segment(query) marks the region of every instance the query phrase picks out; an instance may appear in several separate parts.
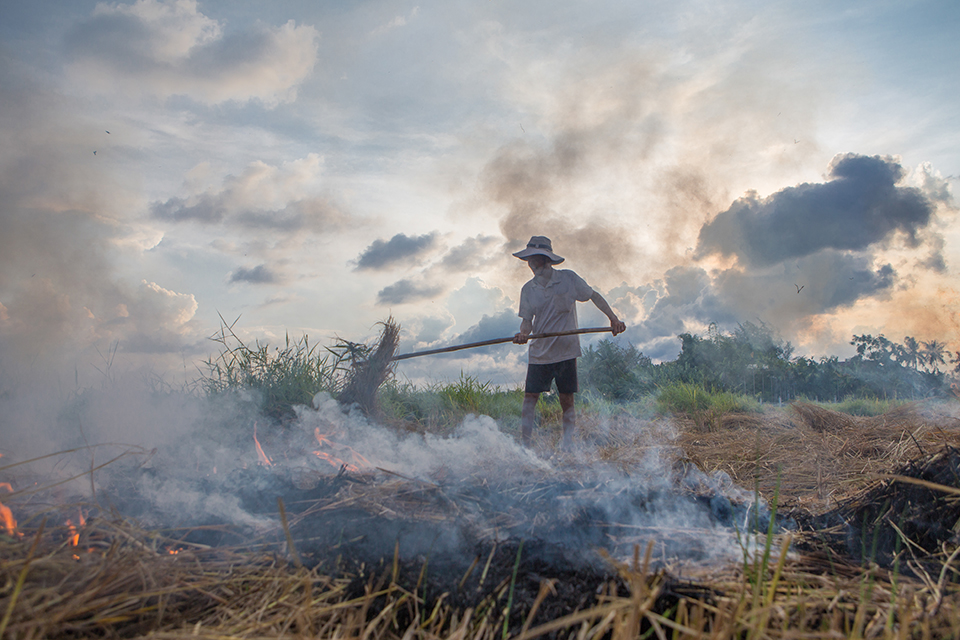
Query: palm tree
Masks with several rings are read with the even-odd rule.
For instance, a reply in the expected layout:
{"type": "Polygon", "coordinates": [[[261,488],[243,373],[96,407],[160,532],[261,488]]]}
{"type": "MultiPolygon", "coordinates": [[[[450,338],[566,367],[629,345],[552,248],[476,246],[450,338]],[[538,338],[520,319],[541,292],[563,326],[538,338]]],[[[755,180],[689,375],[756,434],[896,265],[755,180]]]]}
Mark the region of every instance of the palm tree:
{"type": "Polygon", "coordinates": [[[916,370],[922,358],[920,345],[916,339],[906,335],[903,346],[898,351],[898,360],[907,366],[916,370]]]}
{"type": "Polygon", "coordinates": [[[934,373],[939,373],[939,369],[938,364],[945,364],[946,344],[937,340],[933,340],[929,342],[923,342],[922,354],[927,364],[932,365],[934,373]]]}

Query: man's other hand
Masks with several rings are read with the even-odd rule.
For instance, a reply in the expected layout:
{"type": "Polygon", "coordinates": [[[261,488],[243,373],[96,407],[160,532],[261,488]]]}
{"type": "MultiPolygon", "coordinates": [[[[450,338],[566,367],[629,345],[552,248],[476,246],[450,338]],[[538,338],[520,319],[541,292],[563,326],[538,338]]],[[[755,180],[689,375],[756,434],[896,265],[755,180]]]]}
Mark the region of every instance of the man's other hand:
{"type": "Polygon", "coordinates": [[[521,333],[523,332],[518,332],[513,339],[513,343],[518,344],[526,344],[528,340],[529,334],[521,333]]]}
{"type": "Polygon", "coordinates": [[[614,320],[616,321],[611,321],[611,325],[612,333],[615,336],[625,331],[626,327],[625,323],[619,320],[614,320]]]}

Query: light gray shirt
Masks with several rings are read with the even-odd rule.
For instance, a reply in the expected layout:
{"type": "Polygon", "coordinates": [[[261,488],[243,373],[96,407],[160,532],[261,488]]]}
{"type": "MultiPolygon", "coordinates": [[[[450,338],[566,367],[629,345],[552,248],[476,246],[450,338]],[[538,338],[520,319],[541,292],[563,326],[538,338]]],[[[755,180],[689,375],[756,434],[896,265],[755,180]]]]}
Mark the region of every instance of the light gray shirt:
{"type": "MultiPolygon", "coordinates": [[[[555,270],[546,286],[540,285],[534,277],[522,287],[520,298],[519,317],[533,322],[533,334],[574,330],[578,328],[576,301],[585,302],[591,299],[594,291],[581,277],[571,270],[555,270]]],[[[529,343],[528,359],[530,364],[549,364],[581,356],[579,335],[536,339],[529,343]]]]}

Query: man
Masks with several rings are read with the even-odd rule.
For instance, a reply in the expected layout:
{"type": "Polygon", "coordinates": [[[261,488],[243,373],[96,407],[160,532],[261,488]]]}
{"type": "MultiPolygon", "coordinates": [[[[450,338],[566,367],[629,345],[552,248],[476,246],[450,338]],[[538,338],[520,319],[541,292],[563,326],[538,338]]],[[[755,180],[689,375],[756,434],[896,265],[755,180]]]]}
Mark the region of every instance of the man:
{"type": "MultiPolygon", "coordinates": [[[[603,297],[571,270],[556,270],[552,267],[565,259],[553,253],[550,239],[543,236],[532,236],[525,249],[513,255],[527,262],[534,277],[524,285],[521,291],[519,314],[522,320],[520,330],[512,341],[517,344],[526,344],[531,333],[548,333],[574,330],[578,328],[576,302],[592,301],[609,319],[613,336],[623,332],[626,328],[603,297]]],[[[574,395],[578,390],[576,359],[581,355],[579,335],[535,339],[529,347],[527,372],[521,418],[522,443],[526,446],[530,446],[535,417],[536,406],[540,393],[549,391],[552,381],[556,381],[562,413],[563,436],[562,449],[568,450],[572,447],[576,418],[574,406],[574,395]]]]}

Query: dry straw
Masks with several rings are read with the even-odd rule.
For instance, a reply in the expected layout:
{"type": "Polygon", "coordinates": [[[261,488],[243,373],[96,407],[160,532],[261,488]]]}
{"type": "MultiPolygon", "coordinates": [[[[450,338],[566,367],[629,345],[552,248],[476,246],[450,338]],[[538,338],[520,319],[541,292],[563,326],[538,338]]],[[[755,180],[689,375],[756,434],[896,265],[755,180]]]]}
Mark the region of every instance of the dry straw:
{"type": "MultiPolygon", "coordinates": [[[[21,526],[13,535],[0,535],[0,607],[4,637],[20,639],[101,637],[108,638],[354,638],[361,640],[572,638],[582,639],[689,638],[960,638],[960,594],[957,589],[957,545],[946,540],[935,569],[925,563],[914,577],[900,571],[911,557],[908,536],[893,567],[855,563],[824,548],[791,545],[790,538],[768,535],[758,542],[771,552],[769,564],[752,556],[684,582],[651,562],[652,544],[636,545],[632,562],[610,561],[612,574],[581,608],[543,617],[560,586],[551,575],[541,575],[531,602],[507,602],[520,577],[490,584],[477,605],[459,609],[449,604],[451,593],[426,600],[418,585],[401,584],[396,559],[362,578],[298,565],[275,547],[210,549],[181,543],[121,519],[95,518],[79,529],[78,543],[63,522],[77,507],[45,508],[46,527],[19,505],[21,526]]],[[[929,415],[919,404],[872,419],[835,416],[801,406],[791,412],[767,414],[762,422],[730,418],[710,431],[681,425],[667,453],[709,469],[725,469],[741,486],[776,484],[772,477],[782,476],[781,500],[823,509],[827,502],[869,494],[880,486],[893,493],[911,487],[940,493],[951,501],[960,481],[945,474],[911,483],[882,478],[881,474],[909,477],[911,459],[918,472],[931,467],[932,458],[959,439],[955,419],[929,415]]],[[[397,517],[443,500],[439,485],[395,477],[392,484],[382,483],[376,500],[356,488],[344,497],[390,504],[397,517]]],[[[589,454],[624,464],[648,454],[650,445],[636,435],[636,422],[630,429],[611,418],[603,436],[606,445],[589,454]]],[[[491,562],[484,557],[469,569],[484,573],[491,562]]],[[[296,528],[294,515],[276,538],[281,539],[296,528]]],[[[442,513],[436,506],[419,513],[427,518],[442,513]]],[[[6,503],[18,508],[15,494],[6,503]]],[[[665,428],[654,422],[640,427],[665,428]]]]}

